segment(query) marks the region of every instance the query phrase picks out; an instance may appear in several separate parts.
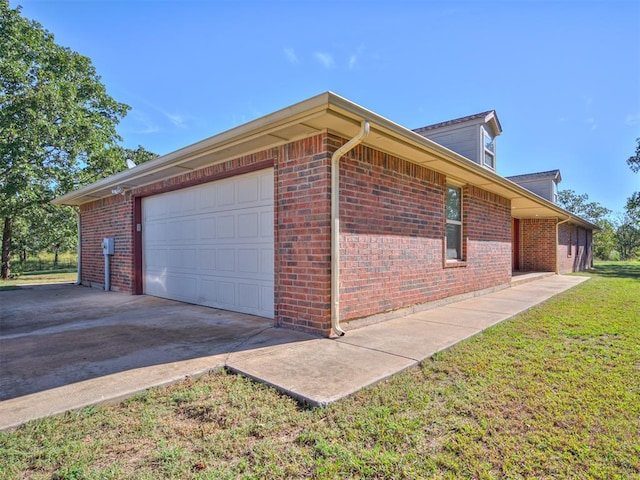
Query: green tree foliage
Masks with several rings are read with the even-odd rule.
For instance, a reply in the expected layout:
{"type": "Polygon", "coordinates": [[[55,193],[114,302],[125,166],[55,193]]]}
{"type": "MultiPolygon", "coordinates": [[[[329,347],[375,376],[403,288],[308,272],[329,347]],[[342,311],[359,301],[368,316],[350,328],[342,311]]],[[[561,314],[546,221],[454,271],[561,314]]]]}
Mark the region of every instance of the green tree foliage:
{"type": "Polygon", "coordinates": [[[638,224],[631,219],[626,213],[617,220],[616,224],[615,233],[616,245],[620,254],[621,260],[629,260],[637,257],[640,250],[640,228],[638,228],[638,224]]]}
{"type": "Polygon", "coordinates": [[[589,198],[587,194],[578,194],[572,190],[563,190],[558,192],[558,204],[572,213],[594,223],[607,217],[612,211],[594,201],[589,201],[589,198]]]}
{"type": "Polygon", "coordinates": [[[136,149],[130,149],[117,145],[95,155],[97,156],[103,156],[99,163],[104,167],[100,169],[86,168],[78,172],[78,177],[79,185],[84,185],[89,184],[113,174],[128,169],[126,161],[131,160],[137,165],[148,161],[158,157],[158,155],[145,149],[145,148],[139,145],[136,149]]]}
{"type": "Polygon", "coordinates": [[[607,208],[594,201],[589,201],[588,194],[578,194],[572,190],[563,190],[558,192],[558,204],[567,210],[577,215],[594,223],[600,227],[600,231],[595,231],[593,235],[594,255],[600,259],[609,259],[613,252],[616,251],[617,245],[614,226],[608,217],[612,212],[607,208]]]}
{"type": "Polygon", "coordinates": [[[611,260],[616,258],[619,251],[615,234],[616,232],[616,228],[610,219],[605,218],[597,221],[596,223],[600,228],[600,230],[593,232],[593,253],[595,258],[603,260],[611,260]]]}
{"type": "Polygon", "coordinates": [[[630,157],[627,159],[627,163],[633,172],[638,173],[640,170],[640,138],[637,138],[636,141],[637,145],[636,146],[635,154],[630,157]]]}
{"type": "MultiPolygon", "coordinates": [[[[640,228],[640,192],[635,192],[627,200],[625,210],[632,223],[634,223],[636,228],[640,228]]],[[[635,155],[628,158],[627,163],[633,172],[637,173],[640,172],[640,138],[638,138],[636,147],[635,155]]]]}
{"type": "Polygon", "coordinates": [[[629,217],[631,221],[635,222],[636,225],[640,227],[640,192],[635,192],[632,196],[628,198],[625,208],[626,212],[629,217]]]}
{"type": "MultiPolygon", "coordinates": [[[[0,279],[10,275],[10,262],[14,229],[21,231],[34,229],[34,220],[40,216],[40,225],[65,231],[66,227],[54,222],[71,216],[68,212],[51,207],[43,208],[52,198],[126,168],[125,159],[132,158],[138,162],[156,156],[140,147],[136,150],[129,150],[119,146],[116,126],[129,109],[127,105],[117,102],[108,95],[89,58],[56,44],[53,36],[38,23],[22,17],[19,9],[10,9],[7,0],[0,0],[0,223],[2,238],[0,279]]],[[[54,244],[59,242],[49,239],[54,244]]]]}
{"type": "Polygon", "coordinates": [[[58,263],[58,253],[75,249],[77,245],[77,215],[71,207],[62,207],[49,204],[41,206],[35,206],[27,210],[26,214],[16,218],[22,226],[21,230],[14,229],[13,236],[14,251],[18,252],[23,259],[29,254],[34,255],[44,251],[54,252],[54,268],[58,263]],[[24,250],[19,250],[20,246],[24,250]]]}
{"type": "MultiPolygon", "coordinates": [[[[625,207],[625,213],[621,222],[617,233],[617,237],[620,244],[622,258],[636,258],[640,253],[640,192],[634,192],[627,200],[625,207]]],[[[638,137],[635,154],[627,159],[627,163],[633,172],[638,173],[640,170],[640,139],[638,137]]]]}

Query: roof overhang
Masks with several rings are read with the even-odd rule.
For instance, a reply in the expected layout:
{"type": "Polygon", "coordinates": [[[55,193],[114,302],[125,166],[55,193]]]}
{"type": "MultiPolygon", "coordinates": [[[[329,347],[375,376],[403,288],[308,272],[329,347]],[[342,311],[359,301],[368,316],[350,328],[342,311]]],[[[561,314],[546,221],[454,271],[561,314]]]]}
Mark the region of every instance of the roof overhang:
{"type": "Polygon", "coordinates": [[[512,201],[512,216],[518,218],[551,217],[565,218],[589,228],[599,228],[497,174],[450,150],[410,130],[331,92],[324,93],[229,130],[109,177],[55,199],[53,203],[63,205],[79,205],[113,195],[112,190],[119,187],[125,190],[137,188],[197,169],[229,160],[241,156],[286,144],[307,137],[327,131],[347,139],[356,136],[364,119],[370,121],[371,131],[364,144],[444,174],[449,178],[459,183],[469,183],[502,196],[512,201]]]}
{"type": "Polygon", "coordinates": [[[485,118],[485,123],[486,123],[491,126],[492,129],[495,136],[499,136],[502,132],[502,128],[495,111],[490,111],[485,118]]]}

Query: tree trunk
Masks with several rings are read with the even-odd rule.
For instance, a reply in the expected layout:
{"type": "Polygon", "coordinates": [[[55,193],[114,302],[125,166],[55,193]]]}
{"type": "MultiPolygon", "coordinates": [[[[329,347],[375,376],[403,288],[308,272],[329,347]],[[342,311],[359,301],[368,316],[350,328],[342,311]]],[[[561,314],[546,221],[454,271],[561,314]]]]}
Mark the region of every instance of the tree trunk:
{"type": "Polygon", "coordinates": [[[1,256],[0,278],[5,280],[9,278],[11,271],[10,259],[12,235],[12,227],[13,217],[4,217],[4,223],[2,239],[1,256]]]}
{"type": "Polygon", "coordinates": [[[54,262],[53,264],[54,268],[57,268],[59,259],[59,245],[56,245],[54,248],[54,262]]]}

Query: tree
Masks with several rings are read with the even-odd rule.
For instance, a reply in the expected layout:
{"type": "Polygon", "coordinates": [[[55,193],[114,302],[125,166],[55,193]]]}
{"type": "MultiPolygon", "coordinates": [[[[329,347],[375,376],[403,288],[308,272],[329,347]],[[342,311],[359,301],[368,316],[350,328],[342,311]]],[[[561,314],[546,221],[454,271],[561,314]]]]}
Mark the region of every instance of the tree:
{"type": "Polygon", "coordinates": [[[597,221],[596,223],[600,229],[600,230],[593,233],[594,240],[593,245],[593,253],[595,258],[605,260],[611,260],[617,258],[619,251],[616,235],[616,228],[610,219],[605,218],[597,221]]]}
{"type": "Polygon", "coordinates": [[[0,279],[9,276],[14,221],[30,209],[48,204],[51,199],[78,187],[93,177],[101,177],[113,172],[117,158],[121,156],[117,144],[120,139],[116,132],[116,125],[129,109],[127,105],[117,102],[108,95],[89,58],[56,44],[53,35],[36,22],[23,18],[19,9],[10,9],[7,0],[0,0],[0,218],[2,222],[2,241],[0,279]]]}
{"type": "MultiPolygon", "coordinates": [[[[626,213],[634,224],[636,228],[640,228],[640,192],[635,192],[627,200],[625,208],[626,213]]],[[[635,154],[628,159],[627,163],[633,172],[638,173],[640,170],[640,137],[635,140],[637,142],[635,154]]]]}
{"type": "Polygon", "coordinates": [[[616,247],[615,230],[611,222],[607,217],[611,214],[611,210],[593,201],[589,201],[588,194],[578,194],[572,190],[563,190],[558,192],[558,201],[559,205],[578,216],[586,219],[599,226],[600,230],[593,233],[594,254],[597,258],[604,259],[608,259],[616,247]]]}
{"type": "Polygon", "coordinates": [[[158,157],[158,155],[145,149],[140,145],[135,149],[130,149],[117,145],[96,155],[101,155],[104,157],[99,161],[103,168],[97,169],[84,169],[78,173],[78,186],[88,184],[124,170],[128,168],[126,161],[131,160],[137,165],[148,161],[158,157]]]}
{"type": "Polygon", "coordinates": [[[618,249],[622,260],[628,260],[636,257],[639,249],[640,249],[640,228],[638,228],[638,224],[631,219],[626,213],[625,215],[620,216],[616,223],[615,236],[618,249]]]}
{"type": "Polygon", "coordinates": [[[54,268],[58,265],[58,254],[75,248],[77,244],[77,216],[71,207],[59,206],[48,204],[42,206],[36,206],[28,210],[28,216],[19,217],[27,226],[27,238],[23,239],[19,233],[14,233],[14,240],[23,245],[27,245],[30,252],[34,254],[44,251],[54,252],[54,268]]]}
{"type": "Polygon", "coordinates": [[[574,214],[592,222],[592,223],[596,223],[609,215],[612,211],[607,208],[594,201],[590,202],[587,194],[578,194],[572,190],[563,190],[558,192],[558,204],[567,210],[574,214]]]}
{"type": "Polygon", "coordinates": [[[640,138],[637,138],[636,141],[637,142],[635,154],[630,157],[627,159],[627,163],[633,172],[638,173],[640,170],[640,138]]]}
{"type": "Polygon", "coordinates": [[[626,213],[632,222],[636,223],[636,226],[640,228],[640,192],[635,192],[627,200],[625,208],[626,213]]]}

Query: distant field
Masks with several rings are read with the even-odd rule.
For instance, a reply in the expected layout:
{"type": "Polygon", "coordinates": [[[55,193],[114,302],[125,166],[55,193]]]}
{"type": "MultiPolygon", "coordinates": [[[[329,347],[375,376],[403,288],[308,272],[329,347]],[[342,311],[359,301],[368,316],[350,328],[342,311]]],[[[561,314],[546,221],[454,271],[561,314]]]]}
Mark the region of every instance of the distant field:
{"type": "Polygon", "coordinates": [[[73,282],[77,281],[77,274],[75,270],[64,269],[51,272],[32,272],[23,274],[15,278],[8,280],[0,280],[0,291],[5,290],[9,290],[19,288],[19,285],[32,284],[37,284],[73,282]]]}
{"type": "Polygon", "coordinates": [[[58,255],[58,264],[54,266],[54,253],[43,252],[35,256],[28,256],[25,261],[21,261],[16,258],[12,258],[12,265],[14,270],[19,273],[48,271],[53,270],[66,270],[75,269],[77,266],[77,256],[76,252],[63,252],[58,255]]]}
{"type": "Polygon", "coordinates": [[[0,291],[18,288],[17,285],[23,284],[74,282],[77,278],[77,254],[74,252],[64,252],[59,254],[58,259],[58,264],[54,265],[54,253],[43,252],[35,256],[30,256],[24,261],[20,261],[16,258],[12,258],[12,278],[8,280],[0,280],[0,291]]]}

